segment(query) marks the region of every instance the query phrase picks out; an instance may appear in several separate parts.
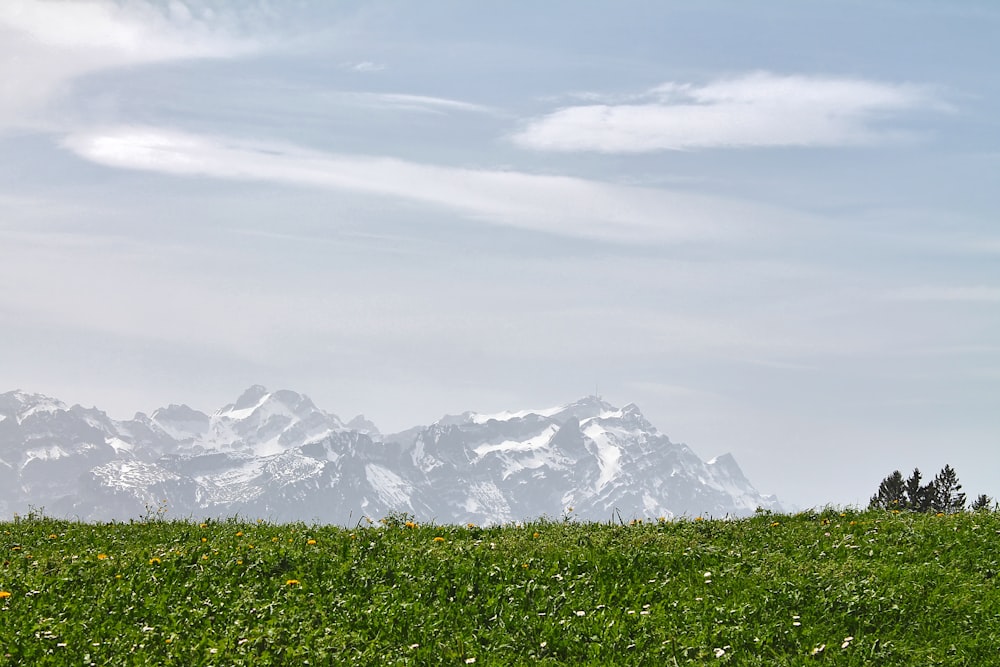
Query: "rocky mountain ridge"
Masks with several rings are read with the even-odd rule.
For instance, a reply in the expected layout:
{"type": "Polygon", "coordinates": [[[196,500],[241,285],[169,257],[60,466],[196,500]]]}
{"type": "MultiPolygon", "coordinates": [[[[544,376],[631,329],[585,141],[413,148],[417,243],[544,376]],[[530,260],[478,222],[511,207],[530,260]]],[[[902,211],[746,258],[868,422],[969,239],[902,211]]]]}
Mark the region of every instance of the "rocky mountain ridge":
{"type": "Polygon", "coordinates": [[[48,514],[91,520],[132,520],[164,505],[174,517],[244,516],[279,521],[297,520],[347,525],[393,513],[407,513],[423,521],[487,524],[566,514],[588,521],[686,515],[741,516],[761,508],[781,510],[775,498],[758,494],[729,454],[704,462],[686,445],[674,443],[649,423],[633,403],[619,409],[594,396],[554,408],[487,415],[471,412],[441,418],[430,425],[384,436],[362,415],[346,422],[316,407],[308,397],[289,390],[272,391],[254,385],[233,402],[208,415],[185,405],[172,405],[119,422],[95,408],[69,407],[54,398],[17,391],[0,394],[0,518],[42,506],[48,514]]]}

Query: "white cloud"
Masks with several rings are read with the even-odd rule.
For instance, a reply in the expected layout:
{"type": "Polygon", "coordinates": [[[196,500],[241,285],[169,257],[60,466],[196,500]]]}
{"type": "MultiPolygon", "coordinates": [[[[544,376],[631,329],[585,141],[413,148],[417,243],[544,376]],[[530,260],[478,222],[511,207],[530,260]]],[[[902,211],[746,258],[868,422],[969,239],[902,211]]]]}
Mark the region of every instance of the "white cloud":
{"type": "Polygon", "coordinates": [[[4,0],[0,5],[0,130],[13,126],[44,126],[43,112],[47,103],[67,91],[70,83],[76,77],[105,69],[181,59],[232,57],[255,49],[253,42],[238,38],[225,28],[227,20],[208,9],[193,10],[187,5],[174,0],[165,7],[141,0],[123,4],[102,0],[76,0],[70,3],[39,0],[4,0]]]}
{"type": "Polygon", "coordinates": [[[70,135],[63,144],[82,158],[111,167],[151,171],[176,175],[194,175],[343,190],[404,199],[450,208],[464,215],[484,221],[557,234],[628,242],[731,238],[765,233],[766,225],[789,218],[786,212],[749,202],[730,201],[687,193],[616,185],[570,177],[437,166],[391,158],[317,152],[287,145],[246,141],[145,127],[116,127],[108,130],[70,135]]]}
{"type": "Polygon", "coordinates": [[[593,151],[613,153],[634,153],[667,150],[777,146],[835,146],[867,144],[903,135],[881,127],[879,121],[901,112],[923,108],[946,109],[946,105],[934,99],[928,88],[907,84],[889,84],[857,79],[775,75],[767,72],[756,72],[736,78],[719,80],[702,85],[669,82],[653,88],[630,102],[567,106],[532,121],[512,138],[520,147],[553,151],[593,151]]]}

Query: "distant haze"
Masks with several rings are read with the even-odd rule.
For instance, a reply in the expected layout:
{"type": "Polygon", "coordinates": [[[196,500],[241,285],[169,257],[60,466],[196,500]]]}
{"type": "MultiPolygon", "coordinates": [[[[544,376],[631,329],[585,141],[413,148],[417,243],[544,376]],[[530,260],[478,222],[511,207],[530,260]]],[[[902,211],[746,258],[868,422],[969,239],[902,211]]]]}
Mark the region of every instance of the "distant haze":
{"type": "Polygon", "coordinates": [[[346,420],[362,412],[386,433],[466,410],[488,413],[561,405],[594,393],[616,406],[633,403],[663,432],[704,459],[730,451],[758,490],[795,505],[864,504],[889,471],[954,467],[967,493],[1000,496],[1000,187],[1000,49],[1000,5],[994,2],[634,2],[228,2],[224,0],[3,0],[0,11],[0,394],[17,388],[107,410],[118,421],[177,402],[211,413],[253,384],[295,389],[346,420]]]}

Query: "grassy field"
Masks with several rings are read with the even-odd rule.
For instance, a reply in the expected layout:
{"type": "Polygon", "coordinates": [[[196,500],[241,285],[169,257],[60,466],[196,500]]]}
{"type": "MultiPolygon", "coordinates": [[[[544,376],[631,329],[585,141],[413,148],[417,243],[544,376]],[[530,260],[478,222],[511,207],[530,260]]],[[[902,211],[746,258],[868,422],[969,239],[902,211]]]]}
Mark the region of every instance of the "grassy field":
{"type": "Polygon", "coordinates": [[[413,525],[400,516],[354,529],[232,520],[224,522],[153,521],[91,525],[32,516],[0,525],[0,665],[156,665],[497,664],[968,665],[1000,665],[1000,514],[920,515],[828,510],[787,516],[764,514],[736,521],[690,519],[625,525],[548,521],[498,527],[413,525]]]}

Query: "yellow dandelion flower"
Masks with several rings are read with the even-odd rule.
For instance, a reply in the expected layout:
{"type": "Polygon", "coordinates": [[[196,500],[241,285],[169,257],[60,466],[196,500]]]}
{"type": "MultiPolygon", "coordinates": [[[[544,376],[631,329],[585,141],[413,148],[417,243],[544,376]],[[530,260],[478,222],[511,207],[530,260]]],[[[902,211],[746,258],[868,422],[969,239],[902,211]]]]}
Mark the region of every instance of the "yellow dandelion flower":
{"type": "Polygon", "coordinates": [[[434,538],[434,542],[445,542],[445,538],[440,536],[438,536],[434,538]]]}
{"type": "Polygon", "coordinates": [[[201,556],[202,560],[208,560],[209,556],[206,554],[205,554],[201,556]]]}
{"type": "Polygon", "coordinates": [[[293,586],[300,585],[300,581],[296,579],[290,579],[286,581],[286,585],[291,586],[293,586]]]}
{"type": "Polygon", "coordinates": [[[3,599],[10,598],[13,594],[7,591],[0,591],[0,599],[3,599]]]}
{"type": "Polygon", "coordinates": [[[776,527],[780,526],[780,522],[775,521],[770,524],[771,527],[776,527]]]}
{"type": "Polygon", "coordinates": [[[534,532],[532,537],[536,539],[540,537],[540,533],[538,532],[534,532]]]}
{"type": "Polygon", "coordinates": [[[307,545],[316,545],[317,543],[318,542],[314,539],[310,539],[308,540],[307,541],[307,545]]]}
{"type": "Polygon", "coordinates": [[[206,528],[207,528],[207,523],[202,523],[198,525],[200,526],[199,527],[203,529],[206,528]]]}
{"type": "Polygon", "coordinates": [[[407,529],[408,528],[412,529],[417,527],[416,523],[412,521],[406,521],[404,525],[407,529]]]}
{"type": "Polygon", "coordinates": [[[201,540],[202,543],[206,543],[207,542],[207,538],[206,537],[202,537],[201,540]]]}
{"type": "Polygon", "coordinates": [[[244,532],[242,531],[238,531],[236,534],[237,537],[242,537],[244,534],[244,532]]]}
{"type": "Polygon", "coordinates": [[[695,519],[696,522],[700,522],[703,521],[703,517],[699,516],[698,515],[695,519]]]}
{"type": "Polygon", "coordinates": [[[467,523],[467,528],[472,529],[476,528],[476,524],[475,524],[471,522],[467,523]]]}
{"type": "Polygon", "coordinates": [[[237,565],[241,565],[243,564],[243,560],[238,560],[236,561],[237,565]]]}
{"type": "Polygon", "coordinates": [[[100,552],[97,556],[97,559],[100,560],[104,560],[108,558],[107,554],[101,553],[100,552]]]}
{"type": "Polygon", "coordinates": [[[49,537],[49,539],[57,539],[58,536],[55,534],[51,534],[47,537],[49,537]]]}
{"type": "Polygon", "coordinates": [[[278,541],[278,537],[272,537],[272,541],[273,543],[277,543],[278,541]]]}
{"type": "Polygon", "coordinates": [[[161,559],[157,557],[154,557],[149,559],[149,564],[153,565],[160,564],[162,563],[161,559]]]}

